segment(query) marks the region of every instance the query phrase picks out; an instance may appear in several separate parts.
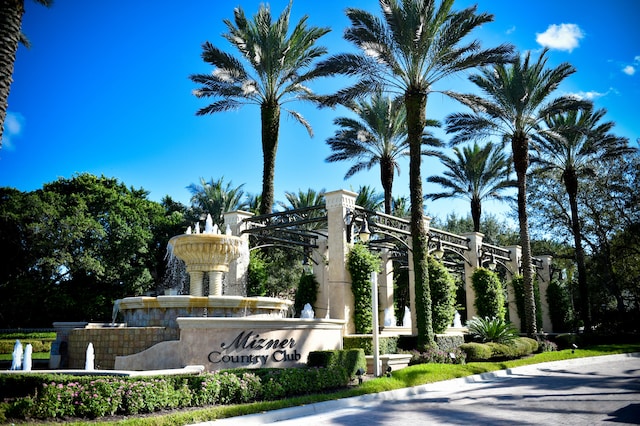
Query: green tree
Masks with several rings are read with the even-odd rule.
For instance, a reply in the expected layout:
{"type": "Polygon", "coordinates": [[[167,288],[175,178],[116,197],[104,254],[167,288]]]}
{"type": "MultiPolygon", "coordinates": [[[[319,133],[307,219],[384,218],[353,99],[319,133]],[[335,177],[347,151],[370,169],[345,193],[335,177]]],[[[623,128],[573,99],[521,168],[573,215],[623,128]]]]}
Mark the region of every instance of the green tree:
{"type": "MultiPolygon", "coordinates": [[[[7,110],[7,106],[12,80],[18,46],[20,42],[28,46],[28,42],[21,30],[22,24],[22,18],[25,12],[25,4],[24,0],[6,0],[0,2],[0,148],[2,145],[2,138],[7,110]]],[[[53,5],[53,0],[34,0],[38,3],[47,7],[53,5]]]]}
{"type": "Polygon", "coordinates": [[[442,263],[431,256],[429,259],[429,282],[431,287],[433,325],[435,333],[444,333],[447,327],[452,324],[455,313],[456,292],[457,288],[453,278],[442,263]]]}
{"type": "Polygon", "coordinates": [[[473,113],[458,113],[447,116],[447,132],[456,133],[451,141],[452,145],[471,140],[495,136],[511,143],[511,150],[518,184],[517,204],[525,295],[527,333],[532,336],[537,333],[533,278],[532,259],[527,210],[527,174],[530,162],[529,155],[531,136],[544,132],[543,121],[549,115],[579,107],[583,104],[570,96],[563,96],[550,100],[551,96],[561,82],[576,71],[569,63],[563,63],[554,68],[546,68],[546,48],[540,55],[537,61],[531,63],[529,51],[524,57],[518,56],[510,65],[500,64],[483,69],[480,74],[472,75],[469,79],[482,91],[482,95],[466,94],[452,94],[453,97],[472,109],[473,113]]]}
{"type": "Polygon", "coordinates": [[[379,257],[369,251],[366,245],[362,244],[354,244],[347,256],[347,268],[351,277],[351,287],[354,298],[354,310],[353,315],[356,334],[368,334],[372,332],[372,317],[373,313],[372,302],[372,293],[371,272],[379,272],[380,266],[380,261],[379,257]]]}
{"type": "Polygon", "coordinates": [[[212,177],[208,183],[201,177],[199,185],[192,183],[187,188],[191,194],[191,204],[192,208],[189,214],[191,220],[198,221],[202,220],[208,214],[210,214],[215,224],[224,231],[222,228],[224,224],[224,213],[231,211],[243,209],[246,205],[242,200],[244,193],[242,189],[244,183],[234,188],[231,181],[224,184],[224,176],[215,181],[212,177]]]}
{"type": "Polygon", "coordinates": [[[422,142],[426,121],[426,108],[428,95],[434,91],[434,85],[442,79],[476,67],[504,61],[513,48],[503,45],[493,49],[482,50],[478,41],[469,39],[470,33],[482,24],[492,21],[492,16],[486,13],[476,14],[476,6],[459,11],[453,10],[453,0],[443,0],[438,6],[435,0],[380,0],[381,19],[363,9],[347,8],[346,14],[352,24],[344,32],[345,39],[355,44],[362,52],[335,55],[319,66],[324,74],[341,74],[359,77],[357,82],[328,98],[326,102],[347,104],[357,97],[379,90],[394,92],[403,97],[407,116],[407,132],[410,162],[409,178],[410,182],[412,242],[416,296],[415,302],[418,333],[418,346],[422,348],[435,345],[431,315],[431,300],[428,279],[428,237],[424,222],[422,179],[421,174],[422,142]]]}
{"type": "Polygon", "coordinates": [[[325,204],[324,195],[326,191],[324,188],[319,191],[309,188],[306,192],[301,190],[298,191],[298,193],[286,191],[285,194],[288,204],[283,202],[279,202],[280,207],[285,210],[300,209],[308,207],[312,207],[325,204]]]}
{"type": "MultiPolygon", "coordinates": [[[[222,35],[241,54],[239,59],[208,42],[203,43],[202,59],[214,67],[213,73],[190,75],[191,80],[201,86],[193,92],[199,98],[216,98],[214,102],[198,111],[197,116],[238,109],[245,104],[260,105],[262,133],[263,166],[261,214],[270,213],[274,203],[274,178],[275,162],[279,136],[280,115],[283,104],[295,101],[316,101],[307,83],[320,76],[311,63],[326,53],[326,49],[315,44],[319,39],[331,30],[327,28],[311,27],[306,26],[307,16],[302,17],[289,34],[291,6],[290,2],[277,20],[273,23],[269,5],[261,5],[253,20],[248,20],[242,8],[237,6],[234,10],[234,22],[224,19],[228,32],[222,35]],[[248,64],[254,75],[244,66],[243,61],[248,64]]],[[[298,111],[286,110],[294,119],[305,127],[312,137],[312,127],[298,111]]]]}
{"type": "Polygon", "coordinates": [[[472,282],[472,286],[475,292],[475,299],[474,303],[477,312],[477,316],[481,318],[497,318],[504,321],[506,311],[502,284],[497,274],[489,269],[483,268],[477,268],[474,272],[471,278],[472,282]]]}
{"type": "Polygon", "coordinates": [[[378,211],[382,207],[384,194],[376,192],[374,188],[368,185],[361,185],[357,191],[357,195],[355,203],[359,206],[371,211],[378,211]]]}
{"type": "Polygon", "coordinates": [[[579,183],[582,177],[591,176],[595,173],[594,164],[596,159],[620,159],[625,155],[633,152],[633,148],[629,147],[627,139],[618,137],[610,133],[615,123],[601,121],[607,111],[603,109],[594,111],[593,105],[584,108],[548,116],[544,119],[546,126],[553,131],[542,135],[536,142],[536,149],[531,159],[540,170],[552,173],[563,185],[569,200],[570,212],[569,224],[573,236],[581,304],[580,313],[586,332],[590,330],[592,324],[590,300],[580,218],[578,204],[578,193],[582,187],[579,183]]]}
{"type": "Polygon", "coordinates": [[[447,190],[445,192],[429,193],[425,197],[435,200],[443,198],[463,198],[469,200],[474,232],[480,232],[480,228],[482,209],[482,201],[491,199],[500,200],[506,199],[502,193],[505,189],[516,187],[516,182],[509,178],[511,171],[511,162],[500,147],[489,142],[482,148],[476,143],[471,147],[467,146],[461,149],[454,147],[454,158],[441,155],[440,160],[445,167],[444,176],[431,176],[427,178],[428,182],[439,184],[447,190]]]}

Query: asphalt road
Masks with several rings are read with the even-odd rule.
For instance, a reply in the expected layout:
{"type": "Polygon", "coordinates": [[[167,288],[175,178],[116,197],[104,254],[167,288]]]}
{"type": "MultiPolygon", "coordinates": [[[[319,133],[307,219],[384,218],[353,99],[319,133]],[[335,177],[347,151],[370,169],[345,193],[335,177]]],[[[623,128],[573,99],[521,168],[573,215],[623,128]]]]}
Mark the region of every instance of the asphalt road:
{"type": "Polygon", "coordinates": [[[330,425],[355,426],[404,425],[408,426],[429,425],[609,425],[640,424],[640,353],[578,359],[540,364],[387,392],[238,417],[203,423],[210,426],[275,424],[280,425],[330,425]]]}

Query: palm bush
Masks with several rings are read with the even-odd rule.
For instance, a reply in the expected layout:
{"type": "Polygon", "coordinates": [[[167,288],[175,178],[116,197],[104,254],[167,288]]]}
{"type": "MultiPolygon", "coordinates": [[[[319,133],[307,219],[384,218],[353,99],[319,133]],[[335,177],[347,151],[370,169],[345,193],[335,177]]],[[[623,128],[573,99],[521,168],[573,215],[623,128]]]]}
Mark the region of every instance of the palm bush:
{"type": "Polygon", "coordinates": [[[504,344],[509,343],[516,339],[519,335],[517,328],[513,326],[513,324],[503,319],[494,317],[492,318],[484,317],[485,318],[475,317],[467,322],[467,327],[471,336],[475,339],[479,340],[482,342],[492,342],[504,344]]]}

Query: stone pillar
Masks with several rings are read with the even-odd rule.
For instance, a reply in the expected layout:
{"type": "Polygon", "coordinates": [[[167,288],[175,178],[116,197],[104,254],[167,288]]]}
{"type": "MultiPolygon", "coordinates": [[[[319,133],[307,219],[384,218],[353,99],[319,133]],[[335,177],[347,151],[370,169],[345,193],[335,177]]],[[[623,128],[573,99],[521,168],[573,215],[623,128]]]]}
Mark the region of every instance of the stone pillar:
{"type": "MultiPolygon", "coordinates": [[[[385,312],[389,307],[394,312],[394,298],[393,275],[393,263],[390,257],[388,250],[384,249],[381,254],[381,270],[378,276],[378,290],[379,312],[378,318],[382,318],[380,326],[384,326],[385,312]]],[[[395,322],[392,326],[397,326],[395,322]]]]}
{"type": "MultiPolygon", "coordinates": [[[[246,229],[246,224],[242,222],[255,214],[244,211],[232,211],[224,214],[224,218],[225,228],[228,226],[230,228],[232,235],[241,237],[242,241],[240,251],[240,256],[229,264],[229,270],[226,274],[224,293],[225,295],[246,296],[247,273],[249,264],[249,235],[241,232],[246,229]]],[[[227,231],[225,229],[221,232],[227,231]]]]}
{"type": "Polygon", "coordinates": [[[462,235],[469,239],[469,246],[470,250],[467,252],[469,263],[465,262],[464,266],[465,280],[466,306],[466,317],[468,321],[478,314],[475,305],[475,292],[472,285],[472,276],[475,270],[481,266],[481,250],[484,234],[476,232],[471,233],[465,233],[462,235]]]}
{"type": "Polygon", "coordinates": [[[550,315],[549,305],[547,297],[548,287],[551,281],[551,269],[552,255],[535,256],[542,261],[542,268],[537,270],[537,274],[540,293],[540,307],[542,314],[542,328],[541,332],[546,332],[548,333],[553,331],[550,315]]]}
{"type": "Polygon", "coordinates": [[[329,294],[329,318],[345,320],[345,333],[350,334],[355,333],[355,327],[353,319],[354,299],[351,289],[351,279],[346,266],[346,258],[350,245],[347,241],[347,227],[345,223],[345,217],[349,211],[355,209],[355,201],[357,194],[353,192],[344,190],[338,190],[325,193],[328,225],[328,245],[327,256],[328,264],[327,279],[323,284],[325,288],[320,293],[324,295],[329,294]]]}
{"type": "Polygon", "coordinates": [[[312,261],[310,266],[313,268],[314,275],[319,285],[316,301],[313,307],[314,309],[316,318],[330,318],[331,307],[330,298],[331,297],[328,284],[328,240],[324,237],[319,237],[316,241],[318,248],[313,250],[311,255],[312,261]]]}
{"type": "Polygon", "coordinates": [[[189,271],[190,283],[190,295],[196,297],[200,297],[204,295],[203,287],[204,271],[189,271]]]}
{"type": "Polygon", "coordinates": [[[522,320],[518,314],[514,289],[511,285],[512,278],[520,273],[521,246],[517,245],[506,247],[510,252],[510,260],[506,266],[509,273],[507,279],[508,280],[507,287],[507,301],[508,305],[509,319],[518,330],[521,330],[522,326],[522,320]]]}

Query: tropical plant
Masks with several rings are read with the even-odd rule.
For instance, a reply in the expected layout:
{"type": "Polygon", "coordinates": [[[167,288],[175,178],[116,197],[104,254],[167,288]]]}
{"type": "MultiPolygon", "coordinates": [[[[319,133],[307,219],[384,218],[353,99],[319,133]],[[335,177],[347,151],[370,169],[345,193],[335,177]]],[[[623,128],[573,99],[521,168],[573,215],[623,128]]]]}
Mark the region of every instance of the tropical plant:
{"type": "Polygon", "coordinates": [[[590,299],[586,273],[585,257],[582,239],[582,228],[579,214],[578,201],[579,183],[582,177],[593,176],[595,170],[594,165],[595,159],[619,159],[635,150],[628,145],[628,140],[614,135],[610,132],[616,123],[601,121],[606,113],[605,109],[594,111],[592,104],[578,110],[574,110],[545,117],[545,125],[554,132],[546,132],[536,139],[535,150],[531,160],[540,171],[553,173],[562,183],[568,196],[571,216],[569,222],[574,241],[575,255],[578,273],[578,286],[580,293],[580,314],[586,331],[590,331],[592,322],[590,299]]]}
{"type": "Polygon", "coordinates": [[[191,220],[198,221],[202,220],[207,214],[211,215],[214,224],[224,231],[223,227],[224,223],[224,213],[244,208],[244,203],[242,199],[244,195],[242,188],[244,183],[234,188],[231,181],[224,183],[224,176],[215,181],[212,177],[208,183],[204,178],[200,178],[200,184],[190,184],[187,188],[191,194],[191,210],[188,212],[191,220]]]}
{"type": "Polygon", "coordinates": [[[474,338],[483,342],[492,342],[504,344],[514,341],[519,335],[518,331],[511,323],[500,318],[478,317],[474,317],[466,323],[470,335],[474,338]]]}
{"type": "Polygon", "coordinates": [[[374,188],[368,185],[361,185],[357,190],[357,194],[355,202],[358,206],[370,211],[378,211],[383,203],[384,194],[376,192],[374,188]]]}
{"type": "MultiPolygon", "coordinates": [[[[11,86],[17,50],[20,42],[29,47],[28,41],[21,30],[22,24],[22,18],[25,12],[25,4],[24,0],[0,1],[0,147],[1,149],[4,124],[7,112],[7,104],[11,86]]],[[[53,5],[53,0],[33,0],[36,2],[47,7],[53,5]]]]}
{"type": "MultiPolygon", "coordinates": [[[[237,6],[234,10],[234,22],[224,19],[228,32],[222,35],[241,54],[239,59],[208,42],[203,43],[202,59],[214,67],[213,73],[191,75],[190,79],[201,86],[193,92],[197,98],[216,98],[214,102],[197,111],[197,116],[238,109],[246,104],[259,105],[261,113],[263,166],[261,214],[270,213],[274,202],[274,178],[275,162],[279,136],[280,115],[283,104],[295,101],[312,101],[316,99],[307,84],[322,74],[310,64],[326,53],[326,48],[316,45],[317,40],[329,32],[329,28],[307,27],[307,16],[302,17],[288,35],[292,3],[289,3],[274,23],[268,5],[261,5],[253,20],[248,20],[242,8],[237,6]],[[251,76],[243,60],[255,74],[251,76]]],[[[306,128],[310,136],[314,135],[311,126],[299,112],[292,110],[284,110],[306,128]]]]}
{"type": "Polygon", "coordinates": [[[333,56],[318,66],[324,74],[339,74],[360,77],[355,84],[339,91],[325,101],[330,104],[340,103],[347,104],[357,97],[377,91],[396,93],[404,99],[407,118],[407,136],[409,147],[410,166],[409,175],[410,185],[412,244],[415,279],[416,298],[415,303],[418,334],[418,345],[421,349],[435,344],[431,316],[431,299],[428,278],[428,237],[424,220],[421,168],[423,135],[426,124],[426,107],[428,95],[434,91],[434,85],[444,78],[475,67],[504,61],[513,48],[503,45],[493,49],[483,50],[477,40],[470,40],[469,35],[477,27],[492,20],[492,16],[486,13],[476,14],[476,6],[459,11],[452,10],[454,0],[443,0],[438,6],[435,0],[379,0],[382,19],[364,10],[347,7],[346,14],[352,24],[344,32],[345,39],[355,44],[362,52],[340,54],[333,56]]]}
{"type": "Polygon", "coordinates": [[[282,202],[278,202],[280,207],[285,210],[306,208],[307,207],[312,207],[325,204],[324,195],[326,191],[324,188],[319,191],[309,188],[306,192],[301,190],[296,193],[287,191],[285,194],[288,204],[282,202]]]}
{"type": "Polygon", "coordinates": [[[468,94],[449,94],[453,97],[472,109],[473,113],[455,113],[446,118],[446,131],[455,134],[451,141],[452,145],[473,140],[495,136],[506,142],[510,141],[518,188],[517,201],[520,241],[522,248],[522,264],[524,280],[526,313],[525,318],[527,333],[532,336],[537,333],[536,312],[533,289],[533,275],[532,258],[527,209],[527,173],[529,165],[529,150],[532,136],[548,131],[542,126],[545,117],[556,113],[579,108],[584,103],[571,96],[563,96],[549,100],[552,94],[564,79],[576,71],[568,62],[551,69],[546,67],[546,48],[540,55],[537,61],[531,62],[530,52],[508,64],[499,64],[483,69],[480,74],[472,75],[469,79],[482,91],[482,95],[468,94]]]}
{"type": "Polygon", "coordinates": [[[466,146],[461,149],[454,147],[454,158],[448,157],[443,154],[439,156],[440,160],[445,167],[444,176],[431,176],[427,178],[428,182],[435,183],[445,188],[446,192],[430,193],[425,197],[435,200],[443,198],[463,198],[469,200],[473,222],[473,232],[480,232],[480,228],[482,208],[482,201],[490,199],[505,200],[503,193],[505,189],[516,187],[516,181],[510,179],[511,167],[511,162],[500,147],[489,142],[481,148],[476,142],[472,147],[466,146]]]}

